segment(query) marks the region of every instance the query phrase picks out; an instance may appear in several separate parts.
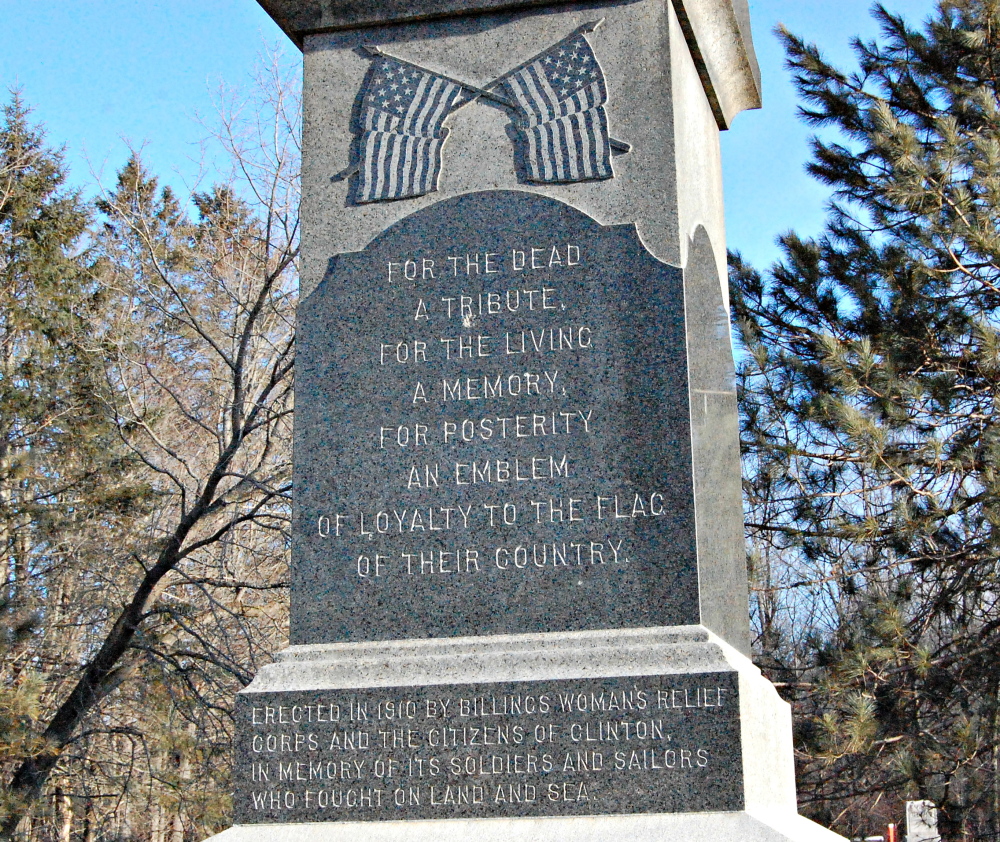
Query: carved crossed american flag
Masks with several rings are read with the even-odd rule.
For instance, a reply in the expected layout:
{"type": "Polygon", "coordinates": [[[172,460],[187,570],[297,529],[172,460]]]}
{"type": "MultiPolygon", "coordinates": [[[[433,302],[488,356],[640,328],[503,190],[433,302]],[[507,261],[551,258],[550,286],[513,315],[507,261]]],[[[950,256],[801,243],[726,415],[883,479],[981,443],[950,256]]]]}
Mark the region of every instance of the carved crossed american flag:
{"type": "Polygon", "coordinates": [[[463,92],[463,86],[430,72],[407,66],[401,62],[385,57],[378,61],[369,76],[362,102],[361,131],[358,141],[360,167],[355,199],[362,203],[416,196],[435,190],[440,169],[441,149],[448,130],[442,126],[463,92]]]}
{"type": "Polygon", "coordinates": [[[584,34],[594,31],[603,21],[589,22],[547,49],[481,88],[386,54],[378,47],[367,45],[366,50],[376,58],[360,90],[361,109],[358,124],[358,163],[334,178],[358,175],[354,196],[355,202],[366,203],[419,196],[437,189],[443,143],[449,131],[443,125],[449,114],[481,97],[511,108],[526,163],[526,180],[541,183],[572,182],[613,178],[612,151],[629,152],[630,146],[610,138],[606,112],[607,90],[603,73],[584,34]]]}

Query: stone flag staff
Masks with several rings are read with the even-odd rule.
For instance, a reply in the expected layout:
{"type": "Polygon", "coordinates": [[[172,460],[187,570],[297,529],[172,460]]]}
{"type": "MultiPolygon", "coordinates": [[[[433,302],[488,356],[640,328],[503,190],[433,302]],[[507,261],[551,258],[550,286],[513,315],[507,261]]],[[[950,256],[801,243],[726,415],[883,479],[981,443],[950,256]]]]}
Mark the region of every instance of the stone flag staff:
{"type": "Polygon", "coordinates": [[[304,52],[301,297],[297,316],[290,642],[236,699],[234,825],[219,841],[454,840],[672,839],[835,840],[840,838],[796,814],[790,709],[750,660],[737,415],[726,286],[719,135],[740,111],[761,103],[746,0],[601,0],[583,5],[558,0],[372,0],[259,0],[304,52]]]}

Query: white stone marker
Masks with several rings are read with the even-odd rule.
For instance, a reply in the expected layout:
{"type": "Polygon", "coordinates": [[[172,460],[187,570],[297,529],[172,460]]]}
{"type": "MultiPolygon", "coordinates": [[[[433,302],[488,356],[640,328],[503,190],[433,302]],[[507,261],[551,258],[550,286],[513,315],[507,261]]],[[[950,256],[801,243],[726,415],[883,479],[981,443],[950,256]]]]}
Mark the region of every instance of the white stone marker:
{"type": "Polygon", "coordinates": [[[928,800],[906,801],[906,842],[939,842],[941,837],[938,831],[938,812],[934,802],[928,800]]]}

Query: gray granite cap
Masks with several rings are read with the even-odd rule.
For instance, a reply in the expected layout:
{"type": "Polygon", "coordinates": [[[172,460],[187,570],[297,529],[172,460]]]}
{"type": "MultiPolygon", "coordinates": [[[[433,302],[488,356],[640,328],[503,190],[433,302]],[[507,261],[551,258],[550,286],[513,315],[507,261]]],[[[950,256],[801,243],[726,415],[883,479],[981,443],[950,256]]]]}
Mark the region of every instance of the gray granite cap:
{"type": "MultiPolygon", "coordinates": [[[[760,73],[752,42],[748,0],[672,0],[720,130],[727,129],[740,111],[761,107],[760,73]]],[[[301,50],[308,35],[363,27],[439,19],[460,16],[566,5],[571,0],[257,0],[264,9],[301,50]]]]}

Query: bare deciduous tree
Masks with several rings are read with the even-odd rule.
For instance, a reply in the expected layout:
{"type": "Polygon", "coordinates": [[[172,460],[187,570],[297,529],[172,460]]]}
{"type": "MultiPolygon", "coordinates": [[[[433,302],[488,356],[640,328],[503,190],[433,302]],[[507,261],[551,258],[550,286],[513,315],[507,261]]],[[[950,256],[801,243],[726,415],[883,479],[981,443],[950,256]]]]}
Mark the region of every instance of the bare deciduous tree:
{"type": "MultiPolygon", "coordinates": [[[[43,632],[30,648],[50,651],[38,748],[8,759],[10,804],[2,824],[2,838],[11,838],[51,780],[58,783],[53,800],[53,828],[60,839],[77,819],[91,837],[101,832],[100,820],[113,813],[120,834],[142,821],[145,834],[179,842],[194,825],[212,827],[224,819],[225,773],[211,792],[214,803],[191,796],[192,762],[226,755],[232,690],[249,681],[262,654],[277,648],[286,633],[285,585],[290,481],[293,339],[298,227],[298,99],[276,65],[241,110],[225,109],[217,138],[233,165],[233,178],[193,197],[194,218],[133,157],[119,175],[116,187],[97,202],[103,225],[93,238],[89,256],[102,307],[85,332],[90,364],[96,372],[94,399],[116,436],[109,444],[143,503],[119,521],[80,514],[80,552],[43,574],[66,585],[58,632],[43,632]],[[156,805],[136,818],[129,799],[156,805]],[[73,800],[86,802],[74,819],[73,800]]],[[[42,618],[43,629],[54,620],[59,601],[42,618]]]]}

